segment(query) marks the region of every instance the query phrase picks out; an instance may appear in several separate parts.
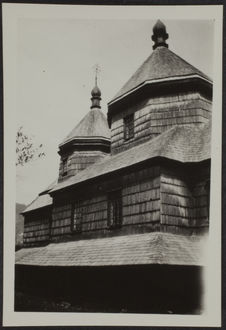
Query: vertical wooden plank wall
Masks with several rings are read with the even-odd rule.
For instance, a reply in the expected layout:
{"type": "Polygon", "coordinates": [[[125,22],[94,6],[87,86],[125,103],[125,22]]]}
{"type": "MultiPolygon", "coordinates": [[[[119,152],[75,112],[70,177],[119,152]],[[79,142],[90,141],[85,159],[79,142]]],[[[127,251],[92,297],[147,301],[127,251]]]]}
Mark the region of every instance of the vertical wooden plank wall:
{"type": "Polygon", "coordinates": [[[198,123],[207,123],[211,116],[211,101],[207,99],[197,92],[182,93],[184,94],[160,97],[153,97],[146,100],[114,115],[112,119],[111,132],[111,150],[113,154],[127,149],[155,137],[175,125],[180,125],[198,123]],[[134,138],[124,142],[124,131],[123,118],[132,113],[134,113],[134,138]]]}

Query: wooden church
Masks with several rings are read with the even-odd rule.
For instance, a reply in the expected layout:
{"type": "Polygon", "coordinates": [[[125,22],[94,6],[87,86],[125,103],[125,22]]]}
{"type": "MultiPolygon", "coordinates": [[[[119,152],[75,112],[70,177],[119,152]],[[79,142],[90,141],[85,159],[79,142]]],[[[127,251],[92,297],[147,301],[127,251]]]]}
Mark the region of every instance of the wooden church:
{"type": "Polygon", "coordinates": [[[15,288],[35,295],[67,301],[73,306],[79,306],[80,311],[103,312],[167,313],[193,314],[202,312],[203,304],[202,298],[204,291],[202,276],[204,265],[203,254],[209,226],[211,111],[212,99],[212,82],[210,78],[169,50],[167,43],[168,36],[165,26],[159,19],[153,28],[153,52],[138,69],[108,104],[108,114],[106,119],[100,108],[101,92],[96,83],[91,93],[91,108],[83,119],[70,133],[59,146],[60,163],[58,180],[53,183],[32,202],[23,213],[25,221],[24,232],[24,248],[16,252],[15,288]]]}

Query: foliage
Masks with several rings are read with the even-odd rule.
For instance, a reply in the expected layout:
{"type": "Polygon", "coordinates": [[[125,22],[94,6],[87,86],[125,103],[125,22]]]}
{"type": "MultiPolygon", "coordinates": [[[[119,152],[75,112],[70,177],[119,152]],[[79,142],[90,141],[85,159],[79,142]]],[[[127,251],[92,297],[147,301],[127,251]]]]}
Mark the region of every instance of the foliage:
{"type": "Polygon", "coordinates": [[[20,165],[22,166],[32,160],[45,156],[45,154],[42,149],[43,145],[41,144],[37,146],[34,145],[34,143],[31,138],[26,135],[23,131],[23,127],[21,126],[18,130],[16,136],[16,166],[20,165]]]}

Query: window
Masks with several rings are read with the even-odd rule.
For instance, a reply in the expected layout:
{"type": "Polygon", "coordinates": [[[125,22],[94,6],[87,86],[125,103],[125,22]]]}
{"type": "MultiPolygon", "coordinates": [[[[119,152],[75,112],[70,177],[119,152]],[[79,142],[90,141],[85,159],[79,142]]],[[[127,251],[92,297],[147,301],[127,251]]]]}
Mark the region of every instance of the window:
{"type": "Polygon", "coordinates": [[[110,192],[108,195],[108,226],[109,228],[113,228],[120,227],[122,223],[122,201],[121,190],[117,190],[117,191],[110,192]]]}
{"type": "Polygon", "coordinates": [[[127,140],[128,140],[134,137],[134,114],[130,115],[124,118],[124,139],[127,140]]]}
{"type": "Polygon", "coordinates": [[[63,176],[67,175],[68,166],[66,165],[68,165],[67,158],[66,158],[62,160],[62,174],[63,176]]]}
{"type": "Polygon", "coordinates": [[[81,231],[82,219],[82,208],[81,201],[76,201],[74,205],[74,208],[72,214],[72,231],[80,232],[81,231]]]}

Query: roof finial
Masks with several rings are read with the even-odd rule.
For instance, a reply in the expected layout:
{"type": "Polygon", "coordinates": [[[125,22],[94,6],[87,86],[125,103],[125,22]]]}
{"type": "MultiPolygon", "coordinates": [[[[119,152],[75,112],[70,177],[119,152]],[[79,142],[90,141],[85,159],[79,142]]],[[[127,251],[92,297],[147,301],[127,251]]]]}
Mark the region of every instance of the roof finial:
{"type": "Polygon", "coordinates": [[[168,48],[168,44],[165,42],[168,38],[168,33],[166,31],[166,27],[159,19],[154,26],[153,29],[152,41],[153,40],[155,42],[153,46],[153,49],[155,49],[160,46],[163,46],[168,48]]]}
{"type": "Polygon", "coordinates": [[[97,63],[94,67],[95,73],[95,86],[92,90],[91,93],[92,97],[91,99],[92,103],[91,105],[91,109],[94,108],[101,108],[100,104],[101,96],[101,92],[97,85],[97,77],[101,70],[100,69],[99,65],[97,63]]]}
{"type": "Polygon", "coordinates": [[[101,71],[100,67],[97,63],[94,67],[95,73],[95,86],[97,86],[97,79],[98,75],[101,71]]]}

